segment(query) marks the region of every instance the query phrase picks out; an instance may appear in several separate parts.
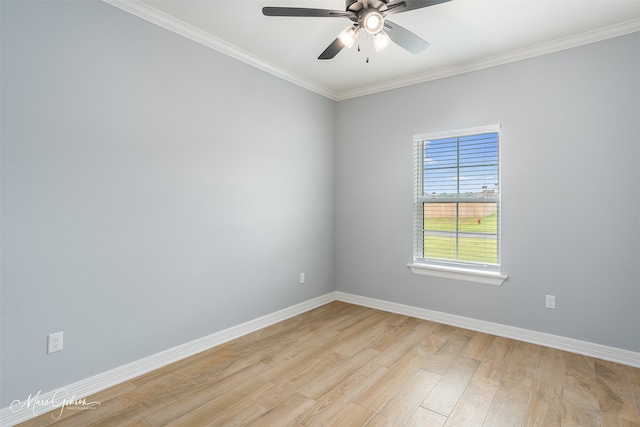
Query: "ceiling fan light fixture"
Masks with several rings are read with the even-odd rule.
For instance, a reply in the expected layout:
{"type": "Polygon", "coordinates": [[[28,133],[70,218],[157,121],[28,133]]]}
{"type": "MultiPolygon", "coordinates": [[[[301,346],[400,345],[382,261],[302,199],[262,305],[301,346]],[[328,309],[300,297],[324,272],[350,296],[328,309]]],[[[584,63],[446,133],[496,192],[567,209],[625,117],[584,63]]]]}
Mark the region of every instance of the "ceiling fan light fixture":
{"type": "Polygon", "coordinates": [[[357,38],[359,32],[359,28],[356,25],[349,27],[344,30],[340,33],[338,37],[341,42],[346,46],[344,47],[350,48],[354,45],[357,38]]]}
{"type": "Polygon", "coordinates": [[[325,60],[332,59],[346,47],[350,48],[356,43],[360,32],[364,29],[367,41],[369,46],[369,33],[375,39],[374,46],[377,51],[383,49],[392,41],[405,50],[413,54],[419,53],[430,45],[412,32],[399,25],[385,20],[386,16],[392,13],[398,13],[427,7],[446,2],[452,0],[345,0],[345,10],[336,10],[299,7],[263,7],[262,12],[264,16],[287,17],[309,17],[346,18],[353,22],[353,26],[345,29],[332,41],[318,57],[319,60],[325,60]]]}
{"type": "Polygon", "coordinates": [[[373,44],[375,51],[380,51],[387,47],[391,42],[390,38],[389,37],[385,31],[381,31],[372,36],[373,40],[373,44]]]}
{"type": "Polygon", "coordinates": [[[376,9],[371,9],[366,11],[362,14],[361,21],[362,25],[368,33],[372,34],[376,34],[380,32],[384,25],[384,19],[380,12],[376,9]]]}

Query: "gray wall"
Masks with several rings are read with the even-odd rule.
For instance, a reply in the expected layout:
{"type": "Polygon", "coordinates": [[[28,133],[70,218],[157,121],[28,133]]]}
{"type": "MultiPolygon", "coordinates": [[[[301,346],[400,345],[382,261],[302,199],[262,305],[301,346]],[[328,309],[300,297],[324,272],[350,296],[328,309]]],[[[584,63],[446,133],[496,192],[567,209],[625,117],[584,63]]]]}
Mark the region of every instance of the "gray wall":
{"type": "Polygon", "coordinates": [[[1,408],[40,390],[44,392],[335,290],[333,234],[334,126],[335,103],[216,52],[102,2],[18,2],[1,1],[2,15],[2,305],[1,408]],[[47,333],[64,330],[64,352],[45,355],[47,333]],[[306,284],[299,284],[299,272],[306,271],[306,284]]]}
{"type": "Polygon", "coordinates": [[[100,2],[2,2],[2,165],[1,408],[38,390],[47,391],[335,290],[598,343],[640,352],[640,285],[640,167],[640,89],[638,81],[640,33],[525,61],[347,101],[336,104],[100,2]],[[494,123],[502,123],[503,197],[503,269],[511,278],[500,288],[412,275],[406,267],[412,256],[412,135],[494,123]],[[65,351],[46,356],[46,334],[64,330],[65,351]],[[557,295],[557,310],[544,309],[544,294],[557,295]],[[300,271],[306,271],[306,285],[297,284],[300,271]],[[364,126],[363,117],[371,117],[372,127],[364,126]]]}
{"type": "Polygon", "coordinates": [[[340,291],[553,334],[634,351],[640,351],[640,150],[640,32],[614,39],[519,62],[338,103],[337,110],[336,181],[336,284],[340,291]],[[405,267],[412,259],[412,135],[496,123],[502,124],[502,265],[509,278],[501,288],[414,275],[405,267]],[[544,309],[545,294],[556,295],[557,310],[544,309]],[[370,117],[371,126],[353,122],[352,117],[370,117]]]}

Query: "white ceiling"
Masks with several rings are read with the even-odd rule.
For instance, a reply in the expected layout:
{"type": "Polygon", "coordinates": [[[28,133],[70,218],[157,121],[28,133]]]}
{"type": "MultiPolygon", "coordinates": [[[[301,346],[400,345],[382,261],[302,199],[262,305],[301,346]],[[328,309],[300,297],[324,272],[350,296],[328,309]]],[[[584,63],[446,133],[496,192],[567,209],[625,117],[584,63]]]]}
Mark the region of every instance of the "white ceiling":
{"type": "Polygon", "coordinates": [[[261,10],[264,6],[302,7],[344,10],[345,0],[105,0],[105,1],[285,79],[335,100],[339,100],[492,66],[610,38],[640,30],[640,0],[456,0],[425,8],[388,16],[390,20],[410,30],[430,43],[430,47],[416,56],[393,44],[379,53],[369,48],[369,64],[365,60],[368,41],[360,37],[362,51],[344,49],[333,60],[317,60],[318,55],[352,22],[345,18],[263,17],[261,10]]]}

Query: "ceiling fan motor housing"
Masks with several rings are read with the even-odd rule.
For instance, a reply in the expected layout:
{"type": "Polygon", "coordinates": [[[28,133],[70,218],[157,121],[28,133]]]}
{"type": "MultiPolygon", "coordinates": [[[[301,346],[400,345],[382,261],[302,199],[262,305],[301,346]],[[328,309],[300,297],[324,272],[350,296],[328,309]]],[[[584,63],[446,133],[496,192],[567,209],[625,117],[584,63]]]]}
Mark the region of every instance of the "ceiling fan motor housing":
{"type": "Polygon", "coordinates": [[[345,0],[345,10],[349,10],[350,6],[353,4],[358,2],[358,0],[345,0]]]}

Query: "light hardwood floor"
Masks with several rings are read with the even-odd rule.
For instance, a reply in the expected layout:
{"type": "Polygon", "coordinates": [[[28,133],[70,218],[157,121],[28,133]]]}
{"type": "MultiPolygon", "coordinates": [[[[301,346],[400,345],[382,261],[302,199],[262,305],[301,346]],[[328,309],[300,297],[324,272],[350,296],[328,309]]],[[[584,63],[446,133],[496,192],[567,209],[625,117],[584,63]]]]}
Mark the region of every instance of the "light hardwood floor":
{"type": "Polygon", "coordinates": [[[57,422],[47,413],[21,425],[28,426],[227,426],[488,426],[640,426],[640,369],[526,343],[340,302],[334,302],[108,389],[86,399],[101,403],[93,409],[65,411],[57,422]]]}

